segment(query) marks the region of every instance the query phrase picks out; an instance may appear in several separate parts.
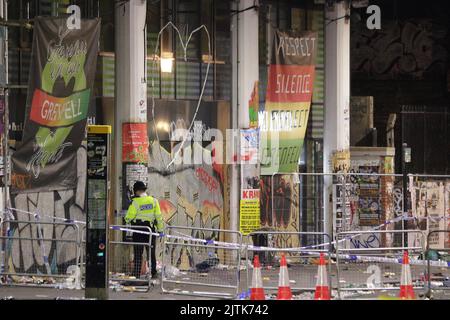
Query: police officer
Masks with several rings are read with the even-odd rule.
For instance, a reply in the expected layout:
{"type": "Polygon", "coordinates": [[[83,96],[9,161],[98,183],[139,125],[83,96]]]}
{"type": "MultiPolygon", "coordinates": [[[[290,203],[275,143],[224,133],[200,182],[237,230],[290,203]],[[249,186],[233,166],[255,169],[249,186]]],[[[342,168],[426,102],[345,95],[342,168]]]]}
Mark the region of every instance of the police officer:
{"type": "MultiPolygon", "coordinates": [[[[146,185],[141,181],[137,181],[133,187],[134,198],[128,209],[125,219],[126,223],[137,226],[146,226],[151,228],[152,232],[158,231],[158,233],[162,234],[164,226],[158,200],[146,194],[146,185]]],[[[140,245],[134,245],[134,266],[133,275],[139,280],[140,274],[142,257],[144,246],[140,245]]],[[[152,235],[151,248],[151,273],[152,279],[157,278],[155,248],[156,237],[152,235]]],[[[133,242],[148,243],[149,241],[149,234],[133,233],[133,242]]],[[[148,255],[147,247],[145,247],[148,255]]]]}

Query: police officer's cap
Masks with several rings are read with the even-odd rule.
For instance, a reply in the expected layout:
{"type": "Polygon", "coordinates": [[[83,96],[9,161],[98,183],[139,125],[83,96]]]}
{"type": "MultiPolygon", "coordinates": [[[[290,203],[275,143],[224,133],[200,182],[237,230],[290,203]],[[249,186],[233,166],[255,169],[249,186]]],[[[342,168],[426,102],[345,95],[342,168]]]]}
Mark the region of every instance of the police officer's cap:
{"type": "Polygon", "coordinates": [[[138,191],[146,191],[147,187],[144,182],[140,181],[136,181],[133,187],[133,191],[135,192],[138,191]]]}

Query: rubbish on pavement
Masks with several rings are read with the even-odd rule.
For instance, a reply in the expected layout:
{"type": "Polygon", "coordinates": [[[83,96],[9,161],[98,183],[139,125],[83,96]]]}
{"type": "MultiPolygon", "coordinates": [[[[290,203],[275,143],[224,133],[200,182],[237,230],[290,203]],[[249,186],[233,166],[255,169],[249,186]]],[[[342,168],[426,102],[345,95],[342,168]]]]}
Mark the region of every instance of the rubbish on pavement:
{"type": "Polygon", "coordinates": [[[165,265],[165,275],[170,278],[171,277],[176,277],[180,275],[180,270],[177,268],[171,265],[167,265],[166,267],[165,265]]]}
{"type": "Polygon", "coordinates": [[[215,257],[210,257],[212,258],[209,258],[200,263],[196,264],[196,268],[197,272],[207,272],[213,267],[217,266],[219,262],[219,259],[215,257]]]}

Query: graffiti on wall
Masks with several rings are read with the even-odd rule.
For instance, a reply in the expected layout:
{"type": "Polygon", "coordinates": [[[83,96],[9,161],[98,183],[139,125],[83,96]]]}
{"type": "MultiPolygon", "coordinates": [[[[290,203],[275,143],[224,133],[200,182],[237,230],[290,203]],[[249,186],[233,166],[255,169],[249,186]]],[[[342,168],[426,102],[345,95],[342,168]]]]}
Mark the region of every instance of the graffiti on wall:
{"type": "MultiPolygon", "coordinates": [[[[201,228],[220,229],[224,205],[223,196],[223,182],[220,178],[220,174],[214,170],[213,165],[188,165],[180,164],[167,169],[165,164],[169,163],[172,159],[170,154],[155,141],[150,146],[149,162],[148,193],[159,199],[161,210],[165,223],[170,226],[178,226],[194,228],[201,228]]],[[[207,251],[181,245],[175,247],[168,253],[173,264],[178,268],[184,270],[193,268],[207,256],[207,251]]],[[[210,231],[177,229],[180,234],[197,238],[220,240],[220,235],[210,231]]],[[[211,151],[195,142],[184,149],[184,153],[195,154],[191,148],[201,148],[204,156],[211,157],[211,151]]],[[[213,161],[204,161],[209,164],[213,161]]]]}
{"type": "MultiPolygon", "coordinates": [[[[11,223],[10,228],[11,239],[8,243],[6,253],[8,258],[7,265],[10,273],[40,273],[65,274],[70,265],[76,264],[77,250],[75,243],[80,230],[72,225],[62,224],[40,224],[40,231],[34,216],[24,212],[14,211],[14,220],[25,222],[11,223]],[[55,239],[50,241],[45,239],[55,239]],[[44,239],[41,243],[40,239],[44,239]]],[[[12,197],[12,208],[32,213],[40,213],[40,222],[51,222],[50,217],[55,217],[81,221],[85,221],[85,216],[86,161],[86,151],[85,147],[80,147],[77,153],[77,188],[59,191],[19,194],[12,197]]]]}
{"type": "Polygon", "coordinates": [[[413,19],[401,21],[384,21],[382,30],[370,30],[365,27],[365,21],[356,22],[351,24],[351,45],[352,49],[351,70],[362,76],[369,76],[376,79],[389,79],[403,77],[417,79],[446,75],[446,68],[448,57],[448,52],[445,46],[445,40],[448,36],[448,27],[425,19],[413,19]]]}

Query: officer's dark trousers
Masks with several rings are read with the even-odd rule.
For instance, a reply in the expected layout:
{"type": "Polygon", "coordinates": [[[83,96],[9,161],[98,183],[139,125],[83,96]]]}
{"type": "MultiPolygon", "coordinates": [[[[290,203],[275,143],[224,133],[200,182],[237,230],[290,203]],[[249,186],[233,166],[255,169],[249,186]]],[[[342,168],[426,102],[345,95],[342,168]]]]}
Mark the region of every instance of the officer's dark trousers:
{"type": "MultiPolygon", "coordinates": [[[[133,276],[139,279],[141,269],[144,247],[148,258],[149,251],[148,253],[148,246],[140,245],[134,245],[134,265],[133,276]]],[[[156,274],[156,260],[155,251],[156,237],[152,236],[150,255],[151,263],[151,267],[150,265],[152,275],[156,274]]],[[[133,242],[145,243],[149,243],[149,235],[145,234],[137,233],[133,233],[133,242]]],[[[152,232],[154,232],[154,227],[147,221],[137,221],[131,225],[138,226],[146,226],[151,228],[152,232]]],[[[136,228],[136,230],[143,231],[149,231],[146,229],[140,228],[136,228]]]]}

